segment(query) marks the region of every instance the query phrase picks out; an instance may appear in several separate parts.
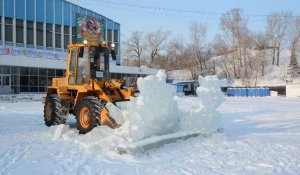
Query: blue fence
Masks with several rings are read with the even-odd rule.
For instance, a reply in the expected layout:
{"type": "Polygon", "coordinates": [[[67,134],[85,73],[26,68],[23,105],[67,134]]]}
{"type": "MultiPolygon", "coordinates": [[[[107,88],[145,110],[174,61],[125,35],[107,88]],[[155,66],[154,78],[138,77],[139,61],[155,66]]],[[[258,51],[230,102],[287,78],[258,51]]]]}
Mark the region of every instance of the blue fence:
{"type": "Polygon", "coordinates": [[[270,96],[270,89],[268,88],[228,88],[227,91],[227,95],[230,97],[261,97],[270,96]]]}

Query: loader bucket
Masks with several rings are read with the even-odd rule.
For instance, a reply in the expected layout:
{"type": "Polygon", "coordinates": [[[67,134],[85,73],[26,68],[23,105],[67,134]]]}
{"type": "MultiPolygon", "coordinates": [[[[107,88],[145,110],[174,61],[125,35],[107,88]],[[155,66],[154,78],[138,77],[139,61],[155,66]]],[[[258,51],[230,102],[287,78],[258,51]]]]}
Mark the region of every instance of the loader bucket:
{"type": "Polygon", "coordinates": [[[100,125],[106,125],[113,129],[120,127],[121,125],[116,122],[111,116],[110,118],[109,112],[105,106],[102,110],[102,111],[100,115],[100,125]]]}

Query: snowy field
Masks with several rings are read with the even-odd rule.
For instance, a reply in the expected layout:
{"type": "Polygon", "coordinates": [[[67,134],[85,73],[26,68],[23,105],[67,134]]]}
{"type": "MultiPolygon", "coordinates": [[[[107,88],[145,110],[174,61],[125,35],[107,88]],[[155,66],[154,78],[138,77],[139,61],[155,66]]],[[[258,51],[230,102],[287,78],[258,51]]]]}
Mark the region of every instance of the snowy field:
{"type": "MultiPolygon", "coordinates": [[[[67,123],[71,128],[60,138],[54,138],[49,128],[44,125],[43,116],[43,104],[37,100],[41,95],[32,97],[15,99],[1,96],[0,109],[0,174],[131,174],[248,174],[300,174],[300,98],[273,97],[261,98],[227,98],[218,110],[222,113],[221,123],[226,135],[226,140],[222,137],[194,138],[165,146],[161,148],[132,156],[127,154],[119,155],[105,147],[108,138],[105,134],[110,132],[103,132],[101,139],[101,131],[107,131],[108,128],[100,127],[85,135],[77,135],[74,116],[70,115],[67,123]]],[[[177,102],[180,110],[188,111],[191,104],[199,103],[199,98],[191,97],[180,97],[177,102]]]]}

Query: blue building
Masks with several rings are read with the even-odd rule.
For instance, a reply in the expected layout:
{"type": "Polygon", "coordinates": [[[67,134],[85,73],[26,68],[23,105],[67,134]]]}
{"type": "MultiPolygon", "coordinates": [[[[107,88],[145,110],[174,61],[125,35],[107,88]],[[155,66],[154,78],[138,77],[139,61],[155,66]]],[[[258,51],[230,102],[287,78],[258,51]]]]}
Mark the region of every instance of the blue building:
{"type": "MultiPolygon", "coordinates": [[[[115,67],[120,67],[121,60],[120,47],[120,24],[98,13],[81,7],[64,0],[0,0],[0,17],[1,15],[0,25],[0,94],[17,93],[45,92],[45,88],[50,84],[53,77],[60,77],[64,76],[65,66],[65,62],[67,54],[67,45],[71,43],[76,43],[77,35],[77,14],[84,15],[98,19],[103,19],[104,31],[104,38],[109,46],[114,42],[117,56],[117,60],[113,63],[115,67]]],[[[128,77],[138,77],[138,70],[135,72],[132,68],[129,72],[126,68],[120,69],[112,67],[111,71],[116,73],[111,74],[112,78],[120,78],[125,79],[128,77]]]]}
{"type": "Polygon", "coordinates": [[[115,42],[118,58],[120,58],[119,52],[120,42],[120,24],[97,13],[68,2],[63,0],[0,0],[1,30],[0,44],[9,46],[30,48],[37,49],[55,51],[61,52],[66,50],[69,43],[76,43],[76,15],[77,13],[97,18],[103,17],[104,19],[105,39],[109,45],[115,42]]]}

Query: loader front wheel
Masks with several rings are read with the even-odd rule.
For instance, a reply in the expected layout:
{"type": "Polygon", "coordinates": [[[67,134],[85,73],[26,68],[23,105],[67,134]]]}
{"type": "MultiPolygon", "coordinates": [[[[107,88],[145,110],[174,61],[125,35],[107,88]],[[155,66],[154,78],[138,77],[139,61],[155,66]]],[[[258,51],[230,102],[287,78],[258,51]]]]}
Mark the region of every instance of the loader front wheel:
{"type": "Polygon", "coordinates": [[[62,109],[61,102],[57,95],[55,94],[53,94],[46,97],[46,100],[44,108],[44,117],[45,125],[48,126],[63,124],[64,124],[66,120],[63,116],[62,113],[62,109]]]}
{"type": "Polygon", "coordinates": [[[76,108],[76,112],[77,128],[78,129],[80,134],[84,134],[90,131],[95,127],[98,126],[100,119],[100,114],[102,110],[102,105],[101,101],[97,97],[89,96],[90,97],[86,97],[81,100],[76,108]]]}

